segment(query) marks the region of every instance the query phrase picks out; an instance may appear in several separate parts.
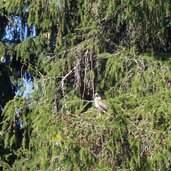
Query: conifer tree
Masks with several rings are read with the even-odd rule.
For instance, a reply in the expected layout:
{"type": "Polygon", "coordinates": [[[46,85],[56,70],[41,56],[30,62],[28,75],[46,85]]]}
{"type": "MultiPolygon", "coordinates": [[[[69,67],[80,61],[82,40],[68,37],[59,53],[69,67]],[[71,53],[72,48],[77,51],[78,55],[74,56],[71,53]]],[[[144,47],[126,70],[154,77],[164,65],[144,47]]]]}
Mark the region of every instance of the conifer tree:
{"type": "Polygon", "coordinates": [[[169,0],[158,1],[150,0],[99,0],[95,1],[85,0],[78,1],[74,0],[2,0],[0,4],[0,50],[1,59],[0,68],[0,104],[2,109],[1,113],[0,148],[0,167],[5,170],[116,170],[169,170],[171,161],[170,147],[171,97],[170,88],[171,84],[170,57],[170,32],[171,26],[170,13],[171,5],[169,0]],[[100,116],[93,104],[93,97],[95,92],[99,92],[109,105],[109,111],[100,116]],[[22,95],[23,77],[32,82],[35,87],[34,92],[28,97],[22,95]],[[16,94],[17,90],[22,93],[16,94]],[[12,35],[11,39],[6,37],[12,35]]]}

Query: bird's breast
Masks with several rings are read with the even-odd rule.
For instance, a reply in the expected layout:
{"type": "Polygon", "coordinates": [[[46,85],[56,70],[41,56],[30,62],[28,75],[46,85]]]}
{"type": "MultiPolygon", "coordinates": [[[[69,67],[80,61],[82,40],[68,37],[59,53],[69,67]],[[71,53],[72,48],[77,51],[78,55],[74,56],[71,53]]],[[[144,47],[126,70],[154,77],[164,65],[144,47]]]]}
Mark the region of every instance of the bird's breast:
{"type": "Polygon", "coordinates": [[[99,108],[100,107],[98,101],[95,99],[94,101],[96,109],[97,108],[99,108]]]}

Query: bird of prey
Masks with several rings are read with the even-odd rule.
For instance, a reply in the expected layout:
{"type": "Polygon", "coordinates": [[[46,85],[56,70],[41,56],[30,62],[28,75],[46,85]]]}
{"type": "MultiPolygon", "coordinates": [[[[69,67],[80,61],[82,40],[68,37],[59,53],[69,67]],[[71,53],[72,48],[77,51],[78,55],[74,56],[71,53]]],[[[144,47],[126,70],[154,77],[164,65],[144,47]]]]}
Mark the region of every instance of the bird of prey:
{"type": "Polygon", "coordinates": [[[100,113],[104,113],[108,110],[108,106],[104,103],[98,93],[95,93],[94,101],[95,105],[95,106],[99,111],[100,113]]]}

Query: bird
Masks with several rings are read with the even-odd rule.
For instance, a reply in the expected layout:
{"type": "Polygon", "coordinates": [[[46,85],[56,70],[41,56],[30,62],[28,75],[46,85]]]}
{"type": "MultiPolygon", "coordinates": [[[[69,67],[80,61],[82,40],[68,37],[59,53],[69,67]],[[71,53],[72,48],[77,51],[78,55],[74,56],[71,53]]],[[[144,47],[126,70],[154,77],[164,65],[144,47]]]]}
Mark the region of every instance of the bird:
{"type": "Polygon", "coordinates": [[[98,93],[95,93],[94,100],[95,107],[99,110],[100,113],[105,113],[108,109],[108,107],[104,101],[102,101],[102,100],[98,93]]]}

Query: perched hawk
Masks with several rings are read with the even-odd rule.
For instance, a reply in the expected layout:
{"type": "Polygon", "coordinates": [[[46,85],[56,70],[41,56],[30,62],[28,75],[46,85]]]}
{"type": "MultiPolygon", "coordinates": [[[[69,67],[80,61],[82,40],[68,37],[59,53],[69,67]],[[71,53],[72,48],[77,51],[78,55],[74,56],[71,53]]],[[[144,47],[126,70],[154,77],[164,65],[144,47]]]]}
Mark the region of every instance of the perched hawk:
{"type": "Polygon", "coordinates": [[[104,103],[98,93],[95,93],[94,101],[95,105],[95,107],[101,112],[99,113],[104,113],[108,110],[108,106],[104,103]]]}

